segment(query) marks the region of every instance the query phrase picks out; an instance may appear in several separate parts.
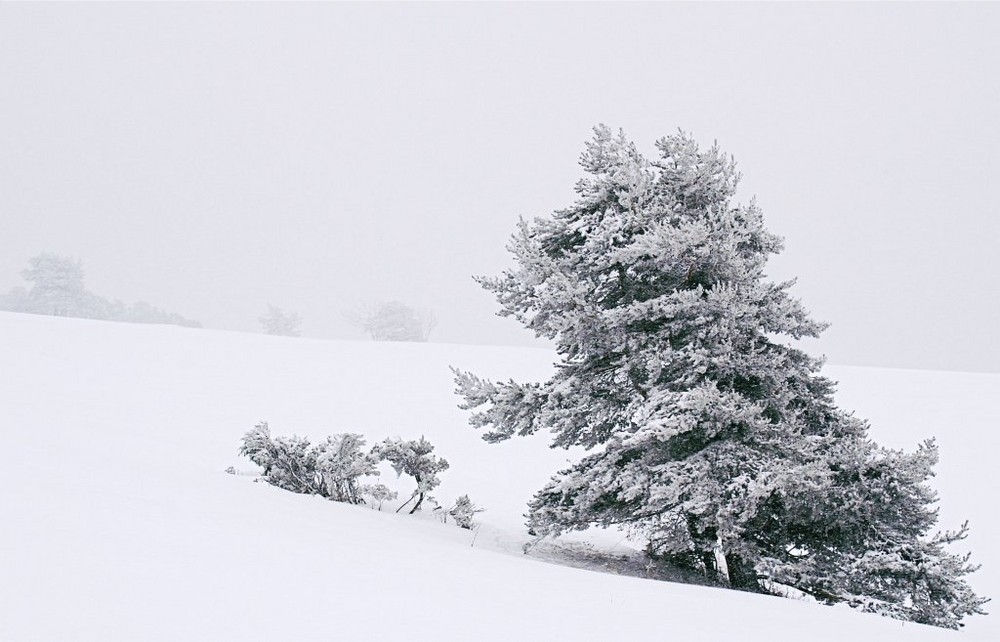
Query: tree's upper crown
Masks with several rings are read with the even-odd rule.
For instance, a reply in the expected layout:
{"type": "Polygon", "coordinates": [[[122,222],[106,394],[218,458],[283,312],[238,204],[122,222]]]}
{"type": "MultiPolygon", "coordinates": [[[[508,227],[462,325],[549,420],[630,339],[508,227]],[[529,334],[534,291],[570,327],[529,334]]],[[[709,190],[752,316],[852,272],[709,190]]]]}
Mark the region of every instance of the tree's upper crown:
{"type": "Polygon", "coordinates": [[[614,328],[646,332],[686,317],[715,316],[724,308],[741,313],[744,324],[756,333],[813,336],[822,330],[786,292],[790,284],[766,283],[764,269],[768,256],[782,250],[781,239],[764,228],[762,212],[753,201],[745,205],[732,204],[740,178],[734,160],[722,153],[716,144],[704,151],[683,131],[658,140],[659,159],[648,161],[624,135],[599,125],[580,159],[587,176],[575,186],[579,197],[573,205],[548,217],[522,223],[510,246],[519,267],[498,279],[480,279],[484,285],[496,293],[507,315],[515,316],[540,335],[574,345],[569,352],[580,353],[581,319],[586,318],[585,326],[600,329],[604,336],[615,334],[614,328]]]}

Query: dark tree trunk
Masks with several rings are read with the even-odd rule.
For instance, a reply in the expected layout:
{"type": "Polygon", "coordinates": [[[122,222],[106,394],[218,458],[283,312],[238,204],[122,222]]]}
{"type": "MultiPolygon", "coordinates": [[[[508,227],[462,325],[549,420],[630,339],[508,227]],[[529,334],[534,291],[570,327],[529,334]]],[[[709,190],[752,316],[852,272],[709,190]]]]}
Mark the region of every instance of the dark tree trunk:
{"type": "Polygon", "coordinates": [[[759,579],[752,563],[738,555],[734,554],[727,554],[726,559],[729,575],[730,585],[735,589],[751,592],[763,592],[759,579]]]}
{"type": "Polygon", "coordinates": [[[714,552],[708,551],[709,552],[702,551],[698,554],[703,564],[705,577],[712,580],[715,580],[719,578],[719,569],[718,569],[714,552]]]}
{"type": "Polygon", "coordinates": [[[694,545],[696,555],[703,565],[705,577],[715,581],[721,578],[715,555],[715,549],[717,538],[717,530],[713,527],[700,529],[694,516],[688,514],[687,518],[688,530],[694,545]]]}
{"type": "Polygon", "coordinates": [[[415,513],[420,507],[424,499],[424,493],[419,491],[420,485],[422,481],[420,472],[415,472],[413,476],[418,486],[418,492],[419,496],[418,500],[409,513],[411,514],[415,513]]]}

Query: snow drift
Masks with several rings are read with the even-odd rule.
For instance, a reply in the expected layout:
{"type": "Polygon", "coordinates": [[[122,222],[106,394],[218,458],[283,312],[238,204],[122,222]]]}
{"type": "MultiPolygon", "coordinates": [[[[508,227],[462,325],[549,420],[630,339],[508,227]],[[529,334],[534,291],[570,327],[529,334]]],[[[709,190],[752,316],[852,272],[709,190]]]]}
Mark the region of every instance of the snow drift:
{"type": "MultiPolygon", "coordinates": [[[[522,554],[524,503],[573,453],[549,450],[544,434],[495,445],[483,443],[456,406],[449,364],[497,378],[542,379],[549,373],[554,356],[546,350],[474,346],[323,341],[0,313],[0,516],[0,640],[260,640],[285,639],[428,640],[645,639],[844,640],[999,639],[992,616],[974,618],[958,633],[802,602],[557,566],[522,554]],[[488,511],[477,516],[482,528],[472,532],[422,518],[339,504],[252,483],[255,467],[236,455],[240,437],[262,418],[279,434],[296,433],[318,439],[337,432],[360,432],[372,443],[392,435],[412,440],[424,434],[451,464],[435,494],[444,504],[465,493],[488,511]]],[[[996,503],[998,483],[990,461],[998,448],[1000,375],[830,367],[827,373],[840,383],[838,404],[872,420],[872,435],[884,445],[912,449],[919,440],[936,435],[942,453],[935,484],[941,492],[941,526],[952,527],[969,518],[973,533],[965,543],[984,568],[970,579],[978,593],[999,596],[996,503]]],[[[582,534],[602,551],[630,550],[616,533],[582,534]]]]}

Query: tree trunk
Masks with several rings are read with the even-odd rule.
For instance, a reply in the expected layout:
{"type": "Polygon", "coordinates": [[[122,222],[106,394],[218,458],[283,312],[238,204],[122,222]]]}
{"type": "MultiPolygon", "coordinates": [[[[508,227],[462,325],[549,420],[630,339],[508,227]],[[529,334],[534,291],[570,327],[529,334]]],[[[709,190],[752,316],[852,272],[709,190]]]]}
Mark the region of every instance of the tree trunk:
{"type": "Polygon", "coordinates": [[[738,555],[734,554],[728,554],[725,557],[728,568],[728,573],[731,586],[735,589],[752,592],[762,592],[762,590],[757,574],[752,563],[738,555]]]}
{"type": "Polygon", "coordinates": [[[727,568],[727,562],[719,541],[716,527],[700,528],[694,515],[687,515],[687,522],[690,535],[694,544],[695,551],[703,565],[706,578],[726,584],[730,583],[727,568]]]}
{"type": "Polygon", "coordinates": [[[423,502],[425,493],[420,491],[422,481],[422,477],[420,472],[414,472],[413,476],[417,484],[417,489],[414,494],[419,494],[418,500],[411,510],[409,514],[413,514],[419,509],[423,502]]]}
{"type": "Polygon", "coordinates": [[[713,551],[713,555],[715,562],[715,569],[717,578],[722,584],[729,585],[731,582],[730,572],[726,555],[723,550],[721,540],[717,538],[715,544],[713,551]]]}
{"type": "Polygon", "coordinates": [[[718,575],[718,570],[716,564],[716,559],[714,553],[710,551],[703,551],[698,554],[704,566],[704,573],[705,577],[712,579],[716,578],[718,575]]]}
{"type": "MultiPolygon", "coordinates": [[[[402,505],[397,508],[396,513],[398,513],[416,497],[416,493],[415,493],[409,497],[402,505]]],[[[411,513],[412,515],[412,510],[411,513]]]]}

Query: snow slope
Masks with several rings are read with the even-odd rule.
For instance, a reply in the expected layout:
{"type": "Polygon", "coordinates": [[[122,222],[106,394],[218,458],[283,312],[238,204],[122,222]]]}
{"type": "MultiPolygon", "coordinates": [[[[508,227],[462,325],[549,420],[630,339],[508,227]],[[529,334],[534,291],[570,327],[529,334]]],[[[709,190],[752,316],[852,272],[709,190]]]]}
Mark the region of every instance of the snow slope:
{"type": "MultiPolygon", "coordinates": [[[[545,350],[473,346],[322,341],[0,313],[0,640],[608,640],[716,639],[767,640],[1000,640],[991,616],[974,618],[961,634],[790,600],[615,575],[543,563],[521,553],[523,504],[571,454],[547,449],[544,435],[492,445],[481,442],[453,395],[449,364],[495,378],[542,379],[551,369],[552,354],[545,350]],[[446,502],[466,492],[485,508],[477,534],[424,518],[337,504],[252,483],[253,465],[235,456],[241,435],[263,418],[276,434],[364,433],[372,441],[388,436],[427,436],[451,465],[436,496],[446,502]],[[224,474],[229,465],[246,474],[224,474]]],[[[998,445],[1000,375],[830,368],[830,375],[841,382],[840,402],[873,420],[875,436],[888,445],[911,447],[920,439],[937,434],[943,454],[938,476],[945,525],[972,519],[969,547],[986,566],[973,580],[980,592],[1000,596],[995,552],[997,479],[990,466],[998,445]]],[[[582,534],[602,547],[628,547],[616,534],[582,534]]]]}

